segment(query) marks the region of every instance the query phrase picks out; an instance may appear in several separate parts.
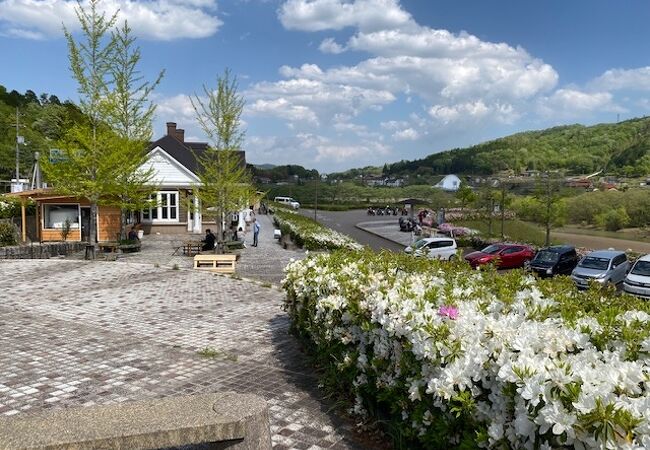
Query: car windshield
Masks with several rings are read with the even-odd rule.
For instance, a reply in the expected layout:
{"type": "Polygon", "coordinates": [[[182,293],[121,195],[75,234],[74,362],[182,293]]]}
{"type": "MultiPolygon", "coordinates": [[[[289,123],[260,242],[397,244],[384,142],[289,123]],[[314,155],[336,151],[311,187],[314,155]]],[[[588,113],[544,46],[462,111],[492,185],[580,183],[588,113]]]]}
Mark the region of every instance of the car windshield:
{"type": "Polygon", "coordinates": [[[555,252],[549,251],[542,251],[538,252],[534,259],[534,261],[541,262],[556,263],[559,259],[559,254],[555,252]]]}
{"type": "Polygon", "coordinates": [[[579,266],[585,268],[589,269],[604,270],[608,270],[610,260],[607,258],[602,258],[586,256],[580,263],[579,266]]]}
{"type": "Polygon", "coordinates": [[[414,247],[415,249],[419,249],[423,247],[428,244],[429,241],[425,239],[421,239],[416,242],[415,241],[414,247]]]}
{"type": "Polygon", "coordinates": [[[503,247],[498,245],[491,245],[481,250],[482,253],[491,254],[495,254],[499,252],[503,247]]]}
{"type": "Polygon", "coordinates": [[[632,274],[637,275],[646,276],[650,276],[650,261],[638,261],[634,266],[631,272],[632,274]]]}

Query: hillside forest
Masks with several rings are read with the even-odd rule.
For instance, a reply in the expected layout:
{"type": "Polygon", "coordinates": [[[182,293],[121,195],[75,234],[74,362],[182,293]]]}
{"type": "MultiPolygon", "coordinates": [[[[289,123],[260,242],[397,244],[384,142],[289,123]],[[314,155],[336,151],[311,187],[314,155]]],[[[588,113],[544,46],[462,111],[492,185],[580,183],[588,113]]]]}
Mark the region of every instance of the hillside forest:
{"type": "Polygon", "coordinates": [[[61,102],[57,96],[44,93],[39,95],[28,89],[23,95],[15,90],[9,91],[0,84],[0,180],[8,180],[15,177],[15,156],[16,134],[24,137],[25,144],[19,144],[20,160],[20,174],[22,178],[28,176],[34,163],[34,152],[47,153],[73,124],[83,121],[83,115],[75,104],[69,101],[61,102]],[[16,129],[16,117],[18,113],[18,133],[16,129]]]}

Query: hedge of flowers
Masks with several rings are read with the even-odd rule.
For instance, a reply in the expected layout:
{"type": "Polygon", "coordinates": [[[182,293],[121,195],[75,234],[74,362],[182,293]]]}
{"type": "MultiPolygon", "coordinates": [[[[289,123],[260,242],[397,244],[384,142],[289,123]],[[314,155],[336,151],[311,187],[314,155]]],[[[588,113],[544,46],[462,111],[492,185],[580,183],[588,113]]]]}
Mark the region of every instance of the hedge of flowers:
{"type": "Polygon", "coordinates": [[[307,217],[301,215],[293,211],[276,207],[274,214],[274,219],[276,224],[280,229],[283,235],[289,235],[294,243],[300,247],[310,250],[333,250],[345,248],[348,249],[360,249],[363,247],[348,236],[330,229],[307,217]]]}
{"type": "Polygon", "coordinates": [[[323,370],[323,385],[340,392],[351,393],[352,411],[387,423],[389,433],[400,446],[408,448],[580,449],[587,448],[630,449],[650,448],[650,306],[646,301],[607,291],[576,292],[569,279],[538,280],[520,270],[498,275],[492,271],[472,271],[461,263],[454,264],[385,253],[342,251],[312,256],[289,264],[283,284],[287,293],[286,308],[292,320],[294,332],[303,339],[323,370]]]}

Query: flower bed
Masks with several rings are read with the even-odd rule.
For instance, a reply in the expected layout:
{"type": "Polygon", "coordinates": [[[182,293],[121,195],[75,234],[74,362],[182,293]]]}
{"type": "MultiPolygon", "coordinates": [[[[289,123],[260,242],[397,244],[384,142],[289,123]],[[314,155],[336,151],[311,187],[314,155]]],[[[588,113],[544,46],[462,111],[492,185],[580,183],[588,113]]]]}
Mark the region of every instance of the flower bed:
{"type": "Polygon", "coordinates": [[[632,297],[594,290],[579,294],[567,278],[539,281],[519,270],[500,275],[492,271],[470,271],[466,266],[384,253],[342,251],[314,256],[289,264],[283,286],[287,292],[286,308],[292,320],[294,332],[305,342],[323,370],[323,384],[337,392],[351,393],[354,412],[381,420],[400,447],[447,448],[549,449],[554,448],[650,448],[650,322],[650,304],[632,297]]]}
{"type": "Polygon", "coordinates": [[[274,217],[277,226],[280,228],[283,235],[289,235],[294,243],[300,247],[310,250],[333,250],[345,248],[348,249],[360,249],[363,247],[348,236],[330,229],[311,219],[289,210],[276,207],[274,217]]]}

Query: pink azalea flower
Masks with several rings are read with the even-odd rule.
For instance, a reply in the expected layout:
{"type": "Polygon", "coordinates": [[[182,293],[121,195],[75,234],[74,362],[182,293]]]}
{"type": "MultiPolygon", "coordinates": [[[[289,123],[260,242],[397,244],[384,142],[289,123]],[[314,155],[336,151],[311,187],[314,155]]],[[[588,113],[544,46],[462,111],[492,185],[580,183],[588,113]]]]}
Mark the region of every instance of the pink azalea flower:
{"type": "Polygon", "coordinates": [[[458,308],[454,306],[442,305],[441,305],[439,309],[438,313],[440,316],[447,317],[452,320],[454,320],[458,318],[459,314],[458,308]]]}

